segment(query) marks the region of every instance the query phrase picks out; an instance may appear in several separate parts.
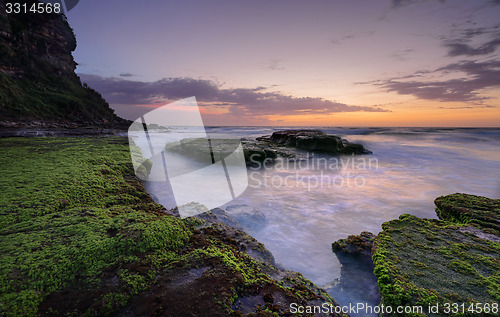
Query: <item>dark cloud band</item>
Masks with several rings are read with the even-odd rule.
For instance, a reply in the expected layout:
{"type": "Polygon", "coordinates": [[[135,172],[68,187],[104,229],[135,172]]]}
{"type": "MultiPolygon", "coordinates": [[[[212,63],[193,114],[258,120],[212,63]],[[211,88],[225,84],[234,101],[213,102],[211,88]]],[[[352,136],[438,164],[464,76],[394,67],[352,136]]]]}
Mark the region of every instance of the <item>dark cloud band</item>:
{"type": "Polygon", "coordinates": [[[219,106],[223,105],[228,108],[231,114],[244,114],[248,116],[315,114],[325,114],[339,112],[356,112],[360,111],[375,112],[383,112],[388,111],[376,106],[355,106],[315,97],[303,97],[299,98],[275,92],[266,92],[266,87],[226,89],[221,88],[216,82],[209,80],[189,78],[167,78],[154,82],[147,82],[128,80],[121,78],[104,78],[96,75],[80,74],[81,79],[102,94],[110,104],[123,105],[144,105],[186,98],[194,95],[201,106],[206,105],[219,106]]]}
{"type": "Polygon", "coordinates": [[[445,66],[432,71],[423,71],[415,75],[402,78],[392,78],[384,81],[370,82],[373,84],[383,87],[387,91],[407,95],[412,95],[421,99],[455,102],[470,102],[481,103],[489,97],[479,95],[481,89],[500,86],[500,61],[491,60],[486,62],[468,61],[463,61],[445,66]],[[464,73],[468,76],[441,81],[428,81],[422,80],[421,74],[441,74],[464,73]]]}

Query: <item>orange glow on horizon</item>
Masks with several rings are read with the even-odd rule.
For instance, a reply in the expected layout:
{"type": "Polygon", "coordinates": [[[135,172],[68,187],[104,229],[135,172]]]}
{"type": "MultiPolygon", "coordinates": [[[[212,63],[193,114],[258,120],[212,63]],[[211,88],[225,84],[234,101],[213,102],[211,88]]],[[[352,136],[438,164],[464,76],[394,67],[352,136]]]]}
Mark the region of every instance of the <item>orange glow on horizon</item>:
{"type": "Polygon", "coordinates": [[[318,126],[355,126],[410,127],[500,127],[500,110],[496,108],[468,109],[421,109],[405,109],[400,111],[388,112],[347,112],[327,114],[320,116],[316,114],[282,116],[283,115],[273,115],[265,117],[270,121],[279,125],[318,126]]]}
{"type": "MultiPolygon", "coordinates": [[[[277,114],[261,116],[252,116],[250,112],[246,117],[231,114],[229,107],[221,107],[205,104],[198,107],[207,125],[233,126],[244,125],[267,126],[335,126],[358,127],[500,127],[500,109],[495,107],[488,108],[484,107],[470,108],[448,104],[413,102],[404,106],[392,107],[390,112],[341,112],[325,114],[309,114],[283,115],[277,114]]],[[[149,108],[153,110],[168,105],[168,102],[160,104],[147,104],[135,105],[139,107],[149,108]]],[[[188,110],[177,107],[177,110],[188,110]]]]}

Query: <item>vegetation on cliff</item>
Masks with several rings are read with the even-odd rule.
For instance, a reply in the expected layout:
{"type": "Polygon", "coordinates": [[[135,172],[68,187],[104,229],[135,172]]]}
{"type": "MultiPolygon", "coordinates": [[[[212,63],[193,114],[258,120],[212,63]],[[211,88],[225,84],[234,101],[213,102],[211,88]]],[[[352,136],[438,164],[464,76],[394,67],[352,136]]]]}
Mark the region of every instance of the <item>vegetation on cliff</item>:
{"type": "MultiPolygon", "coordinates": [[[[75,122],[84,125],[119,125],[127,122],[117,116],[100,94],[81,82],[78,76],[74,73],[76,65],[71,53],[76,47],[76,39],[64,16],[59,14],[37,14],[31,13],[9,14],[5,13],[5,0],[0,0],[0,120],[21,122],[33,120],[42,120],[54,122],[75,122]]],[[[38,1],[30,0],[25,2],[29,5],[38,1]]]]}
{"type": "Polygon", "coordinates": [[[241,315],[266,316],[288,315],[291,302],[301,305],[326,302],[335,303],[328,295],[298,274],[281,270],[273,266],[268,253],[261,244],[240,230],[194,218],[180,219],[165,213],[163,207],[153,202],[134,174],[126,138],[111,137],[107,138],[26,138],[0,139],[1,156],[0,162],[5,168],[0,183],[1,194],[0,203],[0,316],[69,315],[101,316],[116,313],[138,315],[186,316],[204,314],[211,316],[241,315]]]}

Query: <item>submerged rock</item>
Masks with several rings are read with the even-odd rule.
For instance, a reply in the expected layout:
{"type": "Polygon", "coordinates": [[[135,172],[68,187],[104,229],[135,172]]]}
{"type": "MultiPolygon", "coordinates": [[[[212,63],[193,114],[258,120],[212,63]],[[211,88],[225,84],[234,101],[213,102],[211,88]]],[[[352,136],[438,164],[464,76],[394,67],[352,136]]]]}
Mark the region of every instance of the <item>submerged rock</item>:
{"type": "MultiPolygon", "coordinates": [[[[464,194],[455,194],[436,198],[436,211],[439,217],[447,220],[423,219],[407,214],[403,215],[398,219],[387,222],[382,225],[383,230],[374,240],[373,252],[374,272],[377,277],[383,304],[395,307],[399,305],[422,306],[421,316],[438,316],[447,315],[446,306],[456,303],[465,307],[464,315],[478,315],[487,316],[497,315],[492,309],[500,300],[500,247],[498,229],[500,215],[498,207],[500,200],[464,194]],[[429,305],[439,308],[436,310],[429,310],[429,305]],[[481,312],[475,303],[481,303],[481,312]]],[[[410,314],[400,314],[397,316],[415,316],[410,314]]]]}
{"type": "Polygon", "coordinates": [[[247,228],[251,229],[255,229],[262,228],[266,222],[266,218],[263,212],[260,211],[249,205],[242,204],[240,205],[231,205],[226,208],[227,213],[233,217],[242,225],[247,228]]]}

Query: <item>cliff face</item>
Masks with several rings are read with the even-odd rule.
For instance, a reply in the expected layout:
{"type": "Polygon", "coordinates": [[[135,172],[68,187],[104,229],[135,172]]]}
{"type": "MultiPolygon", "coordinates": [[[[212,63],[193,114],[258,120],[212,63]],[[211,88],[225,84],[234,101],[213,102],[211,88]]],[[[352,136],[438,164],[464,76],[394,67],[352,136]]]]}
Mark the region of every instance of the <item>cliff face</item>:
{"type": "MultiPolygon", "coordinates": [[[[5,9],[5,0],[0,0],[0,120],[21,122],[33,120],[55,122],[71,122],[83,125],[109,125],[114,126],[126,124],[127,121],[117,117],[102,96],[92,89],[82,84],[75,72],[76,64],[71,53],[76,49],[76,39],[64,16],[56,14],[6,14],[5,9]]],[[[39,1],[27,0],[28,6],[39,1]]]]}

